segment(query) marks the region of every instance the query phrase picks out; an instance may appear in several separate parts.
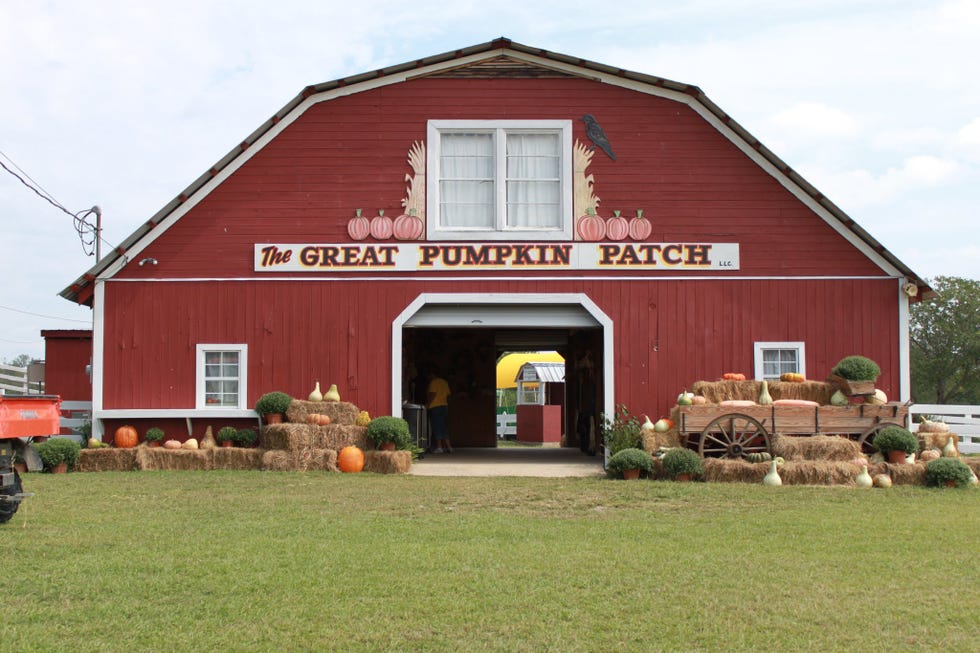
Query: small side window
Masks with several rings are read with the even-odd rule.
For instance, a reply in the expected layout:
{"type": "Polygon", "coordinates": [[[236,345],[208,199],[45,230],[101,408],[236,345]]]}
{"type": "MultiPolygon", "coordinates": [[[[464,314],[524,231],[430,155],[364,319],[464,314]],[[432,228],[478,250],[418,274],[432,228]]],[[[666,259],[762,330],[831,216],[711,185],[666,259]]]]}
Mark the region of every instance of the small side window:
{"type": "Polygon", "coordinates": [[[799,373],[805,375],[805,344],[801,342],[755,342],[754,347],[755,378],[761,380],[778,380],[783,373],[799,373]]]}
{"type": "Polygon", "coordinates": [[[215,344],[198,344],[197,349],[196,400],[197,408],[208,409],[229,408],[244,409],[247,398],[247,345],[231,344],[227,345],[215,344]]]}

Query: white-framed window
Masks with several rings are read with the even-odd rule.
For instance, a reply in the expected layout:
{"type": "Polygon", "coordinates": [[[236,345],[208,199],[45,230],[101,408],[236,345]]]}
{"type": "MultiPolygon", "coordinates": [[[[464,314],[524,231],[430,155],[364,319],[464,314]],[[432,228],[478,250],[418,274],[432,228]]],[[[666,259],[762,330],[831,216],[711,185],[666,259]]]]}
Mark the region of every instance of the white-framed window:
{"type": "Polygon", "coordinates": [[[799,373],[805,375],[805,342],[755,342],[754,347],[754,356],[755,378],[759,380],[778,380],[783,373],[799,373]]]}
{"type": "Polygon", "coordinates": [[[196,404],[199,409],[212,409],[228,408],[245,409],[247,400],[247,344],[198,344],[196,348],[196,404]]]}
{"type": "Polygon", "coordinates": [[[572,240],[572,124],[570,120],[540,121],[498,120],[494,121],[432,120],[428,124],[427,143],[427,236],[429,240],[572,240]]]}

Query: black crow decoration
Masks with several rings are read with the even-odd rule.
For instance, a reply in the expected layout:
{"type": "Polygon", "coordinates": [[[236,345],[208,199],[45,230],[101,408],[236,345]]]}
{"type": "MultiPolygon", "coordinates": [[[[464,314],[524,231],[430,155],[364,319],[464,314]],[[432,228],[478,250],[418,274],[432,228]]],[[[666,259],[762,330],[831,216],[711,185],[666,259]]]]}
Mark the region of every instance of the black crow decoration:
{"type": "Polygon", "coordinates": [[[586,124],[586,135],[594,144],[592,148],[593,152],[597,147],[603,150],[611,159],[615,161],[616,157],[612,150],[607,138],[602,128],[591,114],[586,114],[580,119],[586,124]]]}

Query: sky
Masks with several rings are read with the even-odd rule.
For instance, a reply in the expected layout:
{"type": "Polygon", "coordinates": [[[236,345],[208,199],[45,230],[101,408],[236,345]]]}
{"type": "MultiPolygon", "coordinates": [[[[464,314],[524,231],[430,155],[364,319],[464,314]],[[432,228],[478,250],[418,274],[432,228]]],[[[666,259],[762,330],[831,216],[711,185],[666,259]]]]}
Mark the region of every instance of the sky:
{"type": "Polygon", "coordinates": [[[85,251],[70,214],[101,207],[104,252],[119,243],[307,86],[506,37],[516,42],[697,86],[719,106],[843,210],[921,277],[957,276],[980,280],[980,147],[980,0],[811,0],[659,0],[594,2],[537,0],[533,2],[281,0],[277,3],[224,0],[85,0],[0,2],[0,162],[44,191],[68,212],[53,206],[0,167],[0,363],[22,355],[44,358],[43,329],[89,329],[92,313],[57,294],[96,263],[85,251]]]}

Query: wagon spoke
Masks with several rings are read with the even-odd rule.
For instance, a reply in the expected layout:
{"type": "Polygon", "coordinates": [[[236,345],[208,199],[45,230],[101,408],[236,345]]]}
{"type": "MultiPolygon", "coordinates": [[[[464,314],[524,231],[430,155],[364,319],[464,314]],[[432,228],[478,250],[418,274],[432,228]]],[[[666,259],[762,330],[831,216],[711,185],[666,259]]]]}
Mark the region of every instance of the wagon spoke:
{"type": "Polygon", "coordinates": [[[729,442],[715,437],[712,433],[706,434],[706,438],[714,441],[719,444],[723,447],[727,448],[729,442]]]}

